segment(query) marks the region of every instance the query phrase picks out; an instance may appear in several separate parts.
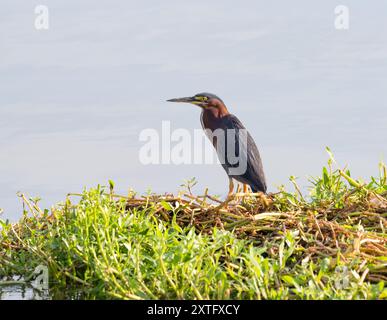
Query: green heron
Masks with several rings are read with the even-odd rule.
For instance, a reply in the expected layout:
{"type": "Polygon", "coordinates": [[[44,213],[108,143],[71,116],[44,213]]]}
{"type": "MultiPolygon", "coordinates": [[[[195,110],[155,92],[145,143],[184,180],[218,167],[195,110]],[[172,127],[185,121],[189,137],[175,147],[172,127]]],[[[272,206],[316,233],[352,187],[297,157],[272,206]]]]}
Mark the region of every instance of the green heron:
{"type": "Polygon", "coordinates": [[[200,93],[192,97],[188,97],[166,100],[172,102],[190,103],[198,106],[202,109],[201,116],[201,124],[207,135],[210,139],[217,152],[219,159],[229,178],[229,188],[228,199],[233,191],[234,187],[233,178],[244,185],[243,189],[245,193],[247,189],[247,185],[250,186],[252,191],[266,193],[267,187],[261,159],[257,146],[251,136],[237,117],[229,113],[225,104],[218,96],[208,93],[200,93]],[[223,132],[223,135],[211,135],[212,132],[223,132]],[[244,170],[234,170],[241,167],[244,170]],[[231,149],[235,153],[229,152],[231,149]],[[236,163],[235,159],[239,159],[236,163]],[[245,162],[242,167],[242,162],[245,162]]]}

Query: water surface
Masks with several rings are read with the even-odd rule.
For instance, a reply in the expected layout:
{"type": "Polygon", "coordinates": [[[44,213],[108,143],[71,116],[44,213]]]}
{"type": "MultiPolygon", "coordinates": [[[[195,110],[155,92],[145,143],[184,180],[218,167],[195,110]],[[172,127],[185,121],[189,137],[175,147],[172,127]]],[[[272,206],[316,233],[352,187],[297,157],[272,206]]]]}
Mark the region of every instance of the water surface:
{"type": "Polygon", "coordinates": [[[165,99],[208,91],[218,94],[249,129],[261,151],[271,192],[291,175],[299,176],[302,187],[307,185],[307,175],[318,174],[327,157],[323,147],[330,146],[340,164],[349,164],[354,176],[364,178],[377,173],[377,163],[386,156],[387,101],[386,97],[387,51],[387,2],[368,3],[359,0],[350,2],[350,29],[338,32],[334,27],[336,1],[325,1],[318,4],[306,0],[288,1],[244,1],[237,4],[233,1],[123,1],[49,1],[50,30],[37,32],[34,27],[34,9],[37,1],[4,0],[0,6],[0,208],[5,209],[2,218],[14,221],[21,216],[21,204],[15,192],[21,191],[33,197],[40,196],[45,207],[63,199],[68,192],[79,192],[83,187],[114,180],[119,192],[126,193],[129,187],[143,193],[149,188],[157,192],[175,192],[184,179],[197,177],[199,193],[207,185],[212,193],[223,194],[227,192],[227,177],[219,165],[162,165],[144,166],[138,161],[139,133],[144,128],[161,128],[161,120],[170,120],[173,128],[200,129],[198,109],[188,105],[166,104],[165,99]]]}

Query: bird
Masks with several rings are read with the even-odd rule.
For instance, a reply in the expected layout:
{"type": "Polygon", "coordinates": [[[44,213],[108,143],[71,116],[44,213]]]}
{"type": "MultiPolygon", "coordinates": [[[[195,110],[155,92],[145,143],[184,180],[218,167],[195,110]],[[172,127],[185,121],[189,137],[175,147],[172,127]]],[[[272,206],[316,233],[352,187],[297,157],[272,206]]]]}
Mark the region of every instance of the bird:
{"type": "Polygon", "coordinates": [[[203,129],[215,148],[220,161],[229,178],[229,190],[227,198],[230,198],[233,193],[235,180],[243,184],[243,191],[246,192],[249,185],[253,193],[261,192],[266,195],[267,189],[267,185],[261,157],[258,149],[252,137],[240,120],[235,115],[231,114],[222,99],[214,94],[203,92],[190,97],[177,98],[166,100],[169,102],[193,104],[201,108],[201,124],[203,129]],[[237,163],[234,159],[238,159],[237,163]],[[242,170],[237,169],[242,168],[242,170]]]}

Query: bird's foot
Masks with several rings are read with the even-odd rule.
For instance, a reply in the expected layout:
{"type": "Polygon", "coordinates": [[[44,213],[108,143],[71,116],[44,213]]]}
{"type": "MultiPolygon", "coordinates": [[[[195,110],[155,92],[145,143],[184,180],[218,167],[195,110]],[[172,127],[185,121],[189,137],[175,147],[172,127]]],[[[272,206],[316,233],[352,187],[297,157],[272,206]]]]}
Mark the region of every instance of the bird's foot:
{"type": "Polygon", "coordinates": [[[246,197],[251,193],[251,191],[248,185],[245,184],[244,183],[242,188],[239,184],[237,190],[237,191],[235,195],[235,201],[238,203],[242,203],[244,202],[246,197]]]}

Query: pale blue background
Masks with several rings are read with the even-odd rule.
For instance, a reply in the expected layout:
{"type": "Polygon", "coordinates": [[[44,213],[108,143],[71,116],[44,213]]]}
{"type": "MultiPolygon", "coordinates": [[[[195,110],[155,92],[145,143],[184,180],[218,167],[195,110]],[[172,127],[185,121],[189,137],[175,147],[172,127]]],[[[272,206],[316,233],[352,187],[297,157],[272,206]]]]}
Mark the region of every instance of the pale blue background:
{"type": "Polygon", "coordinates": [[[47,206],[63,199],[68,192],[76,192],[99,183],[106,184],[108,179],[114,180],[119,191],[125,193],[129,186],[142,193],[149,187],[158,192],[175,192],[183,180],[194,176],[199,180],[198,193],[207,185],[212,193],[225,194],[228,180],[220,165],[142,166],[138,160],[138,134],[142,128],[161,128],[161,120],[172,120],[172,128],[200,128],[199,109],[188,105],[166,104],[165,99],[208,91],[218,94],[244,123],[256,140],[262,154],[270,191],[293,175],[299,176],[302,186],[306,185],[308,174],[317,175],[327,158],[324,147],[329,144],[341,165],[349,164],[354,176],[364,178],[377,173],[378,162],[386,156],[387,90],[387,1],[381,1],[308,1],[203,1],[135,1],[121,0],[105,1],[53,0],[42,2],[22,0],[2,0],[0,8],[0,208],[5,209],[2,217],[14,220],[21,215],[21,205],[16,195],[17,190],[43,199],[42,205],[47,206]],[[334,27],[334,7],[341,4],[349,5],[350,12],[350,30],[337,32],[334,27]],[[34,7],[43,3],[50,8],[50,31],[37,31],[34,27],[34,7]]]}

